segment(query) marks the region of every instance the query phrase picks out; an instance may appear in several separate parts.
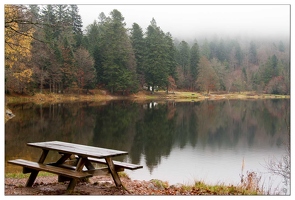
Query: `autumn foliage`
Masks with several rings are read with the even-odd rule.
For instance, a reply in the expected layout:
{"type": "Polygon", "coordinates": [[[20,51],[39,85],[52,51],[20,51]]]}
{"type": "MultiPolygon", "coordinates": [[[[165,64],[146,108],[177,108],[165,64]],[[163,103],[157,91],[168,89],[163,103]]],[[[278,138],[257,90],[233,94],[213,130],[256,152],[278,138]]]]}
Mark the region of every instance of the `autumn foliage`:
{"type": "Polygon", "coordinates": [[[22,22],[27,18],[25,10],[22,6],[10,5],[5,5],[5,67],[7,68],[6,72],[6,83],[17,91],[23,92],[23,86],[31,81],[33,72],[32,69],[27,66],[27,64],[31,57],[31,45],[32,37],[34,30],[33,28],[27,26],[23,26],[22,22]]]}

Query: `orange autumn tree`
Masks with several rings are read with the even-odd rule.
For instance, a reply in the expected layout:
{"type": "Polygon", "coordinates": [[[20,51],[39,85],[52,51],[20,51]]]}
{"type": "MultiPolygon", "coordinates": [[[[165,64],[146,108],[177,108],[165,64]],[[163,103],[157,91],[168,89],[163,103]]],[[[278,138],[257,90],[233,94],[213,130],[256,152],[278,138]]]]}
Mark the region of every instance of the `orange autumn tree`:
{"type": "Polygon", "coordinates": [[[31,56],[31,42],[33,39],[33,34],[34,30],[29,22],[30,15],[27,11],[26,7],[19,5],[5,5],[5,67],[6,89],[11,89],[18,92],[23,92],[27,84],[31,82],[32,78],[33,71],[28,67],[26,63],[30,60],[31,56]]]}

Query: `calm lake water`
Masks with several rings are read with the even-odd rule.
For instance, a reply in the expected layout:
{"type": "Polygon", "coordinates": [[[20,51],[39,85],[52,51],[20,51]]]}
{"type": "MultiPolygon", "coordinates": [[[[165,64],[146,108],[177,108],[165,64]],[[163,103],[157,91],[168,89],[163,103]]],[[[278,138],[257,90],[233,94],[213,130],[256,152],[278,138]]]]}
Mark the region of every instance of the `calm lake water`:
{"type": "MultiPolygon", "coordinates": [[[[143,165],[143,169],[132,171],[126,170],[127,174],[134,180],[146,180],[157,179],[168,181],[170,185],[179,183],[184,184],[191,184],[199,180],[209,183],[240,184],[242,176],[250,172],[255,172],[265,190],[283,194],[290,194],[290,186],[284,184],[284,178],[269,173],[266,167],[267,163],[272,160],[279,160],[286,155],[290,136],[290,100],[283,100],[266,99],[262,100],[234,100],[187,102],[148,102],[139,104],[129,101],[124,101],[69,103],[37,105],[32,103],[26,104],[13,104],[7,105],[16,116],[5,124],[5,161],[10,159],[21,158],[37,161],[42,150],[26,146],[26,143],[56,140],[128,151],[130,155],[117,158],[119,160],[143,165]]],[[[4,163],[6,172],[22,171],[20,167],[4,163]]],[[[47,161],[55,160],[58,154],[49,154],[47,161]]]]}

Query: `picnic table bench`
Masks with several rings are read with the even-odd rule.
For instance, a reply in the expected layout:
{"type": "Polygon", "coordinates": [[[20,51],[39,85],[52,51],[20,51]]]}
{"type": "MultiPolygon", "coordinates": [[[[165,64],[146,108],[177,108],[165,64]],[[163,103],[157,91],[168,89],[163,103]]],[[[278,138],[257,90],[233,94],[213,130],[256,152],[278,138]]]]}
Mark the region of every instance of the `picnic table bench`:
{"type": "Polygon", "coordinates": [[[46,142],[29,143],[26,145],[42,149],[42,153],[38,161],[39,162],[35,162],[21,159],[9,160],[8,163],[18,165],[23,167],[23,173],[31,173],[29,179],[27,180],[26,187],[31,187],[33,184],[40,170],[56,174],[59,176],[59,181],[70,180],[67,190],[69,193],[73,191],[76,185],[78,180],[79,180],[97,175],[109,173],[111,174],[115,183],[117,187],[122,187],[122,183],[119,176],[117,172],[122,171],[126,169],[134,170],[142,168],[142,166],[133,164],[116,161],[111,160],[114,156],[127,155],[127,152],[110,149],[96,147],[78,144],[56,141],[52,141],[46,142]],[[50,150],[59,152],[61,156],[56,162],[50,163],[45,164],[44,162],[50,150]],[[94,167],[92,163],[100,163],[106,165],[106,167],[98,169],[94,167]],[[68,162],[72,156],[75,156],[76,161],[72,164],[68,164],[68,162]]]}

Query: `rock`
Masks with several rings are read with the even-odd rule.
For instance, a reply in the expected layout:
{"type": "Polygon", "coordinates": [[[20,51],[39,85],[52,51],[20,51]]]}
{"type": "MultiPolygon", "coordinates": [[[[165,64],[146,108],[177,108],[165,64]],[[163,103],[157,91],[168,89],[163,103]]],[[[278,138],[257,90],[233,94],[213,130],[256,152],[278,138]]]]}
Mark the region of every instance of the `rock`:
{"type": "Polygon", "coordinates": [[[174,185],[171,185],[170,188],[172,189],[181,188],[183,185],[179,183],[178,183],[174,185]]]}
{"type": "Polygon", "coordinates": [[[149,186],[152,187],[151,185],[153,185],[153,187],[159,190],[164,190],[165,189],[164,182],[161,181],[156,179],[152,179],[151,181],[150,179],[150,182],[149,186]]]}
{"type": "Polygon", "coordinates": [[[15,116],[10,109],[6,109],[6,117],[9,119],[14,118],[12,117],[16,117],[15,116]]]}
{"type": "Polygon", "coordinates": [[[99,185],[104,186],[111,185],[112,183],[112,181],[98,181],[98,183],[99,185]]]}
{"type": "Polygon", "coordinates": [[[148,189],[156,190],[157,189],[154,185],[153,183],[149,183],[148,185],[148,189]]]}

